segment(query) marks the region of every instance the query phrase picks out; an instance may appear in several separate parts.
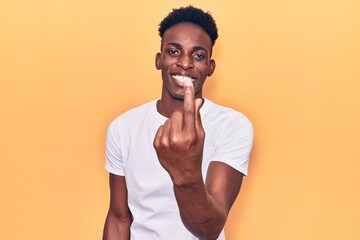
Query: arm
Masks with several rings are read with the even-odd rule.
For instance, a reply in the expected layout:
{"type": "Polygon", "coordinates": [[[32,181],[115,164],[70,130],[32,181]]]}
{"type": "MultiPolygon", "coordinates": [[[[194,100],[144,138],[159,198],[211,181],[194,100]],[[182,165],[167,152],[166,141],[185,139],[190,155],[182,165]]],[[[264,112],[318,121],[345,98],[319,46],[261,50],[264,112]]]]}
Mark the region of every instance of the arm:
{"type": "Polygon", "coordinates": [[[225,224],[229,211],[239,192],[241,186],[243,175],[239,172],[226,164],[219,162],[211,162],[207,174],[205,186],[202,179],[200,179],[193,183],[180,186],[174,185],[174,190],[177,201],[179,207],[182,220],[187,228],[195,235],[201,239],[205,239],[209,240],[216,239],[219,235],[225,224]]]}
{"type": "Polygon", "coordinates": [[[217,162],[212,162],[209,167],[206,178],[206,181],[204,185],[201,169],[205,133],[203,129],[199,110],[202,103],[201,99],[195,99],[194,94],[194,89],[192,83],[187,82],[184,86],[184,107],[183,112],[174,112],[171,117],[159,129],[154,140],[154,144],[160,163],[169,174],[173,182],[175,195],[178,205],[182,221],[189,231],[199,238],[209,240],[216,239],[219,235],[225,224],[230,209],[240,189],[243,175],[238,171],[223,163],[217,162]]]}
{"type": "Polygon", "coordinates": [[[130,240],[130,227],[132,220],[132,216],[127,203],[127,190],[124,176],[118,176],[111,173],[109,178],[110,186],[110,205],[109,209],[105,223],[103,235],[103,240],[130,240]]]}

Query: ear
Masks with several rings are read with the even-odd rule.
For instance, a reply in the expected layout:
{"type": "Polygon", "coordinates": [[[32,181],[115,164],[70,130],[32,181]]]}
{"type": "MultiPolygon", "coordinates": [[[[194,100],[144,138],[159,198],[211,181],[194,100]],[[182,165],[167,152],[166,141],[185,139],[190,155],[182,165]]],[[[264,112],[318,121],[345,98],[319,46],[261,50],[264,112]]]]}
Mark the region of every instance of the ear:
{"type": "Polygon", "coordinates": [[[210,59],[210,66],[208,74],[208,78],[209,77],[214,73],[216,67],[216,63],[214,59],[210,59]]]}
{"type": "Polygon", "coordinates": [[[161,53],[158,52],[155,57],[155,66],[157,70],[160,70],[161,69],[161,65],[160,61],[161,53]]]}

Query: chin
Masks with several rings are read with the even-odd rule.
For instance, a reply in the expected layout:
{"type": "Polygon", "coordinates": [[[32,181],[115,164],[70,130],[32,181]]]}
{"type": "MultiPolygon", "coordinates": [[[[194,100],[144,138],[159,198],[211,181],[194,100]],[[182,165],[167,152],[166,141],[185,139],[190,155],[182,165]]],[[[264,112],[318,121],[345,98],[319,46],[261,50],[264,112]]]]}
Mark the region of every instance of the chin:
{"type": "Polygon", "coordinates": [[[184,95],[183,94],[179,94],[173,93],[175,94],[171,94],[172,97],[178,100],[184,100],[184,95]]]}

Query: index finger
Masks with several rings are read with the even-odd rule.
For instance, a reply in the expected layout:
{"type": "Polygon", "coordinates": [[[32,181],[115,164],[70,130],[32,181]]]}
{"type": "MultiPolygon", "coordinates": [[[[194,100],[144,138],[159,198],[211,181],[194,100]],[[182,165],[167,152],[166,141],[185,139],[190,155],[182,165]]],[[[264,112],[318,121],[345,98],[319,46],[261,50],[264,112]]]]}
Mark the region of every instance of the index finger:
{"type": "Polygon", "coordinates": [[[184,129],[190,131],[195,131],[195,100],[194,87],[192,81],[188,78],[184,85],[184,112],[183,110],[184,118],[184,129]]]}

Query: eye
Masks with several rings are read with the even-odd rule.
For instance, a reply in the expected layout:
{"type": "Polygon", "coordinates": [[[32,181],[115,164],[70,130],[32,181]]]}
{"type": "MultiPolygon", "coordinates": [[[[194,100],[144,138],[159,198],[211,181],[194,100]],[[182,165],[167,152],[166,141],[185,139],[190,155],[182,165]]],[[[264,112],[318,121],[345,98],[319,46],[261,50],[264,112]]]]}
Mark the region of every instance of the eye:
{"type": "Polygon", "coordinates": [[[195,59],[200,60],[205,58],[205,55],[204,55],[200,53],[195,53],[194,56],[195,59]]]}
{"type": "Polygon", "coordinates": [[[166,51],[169,53],[167,54],[174,56],[178,56],[180,54],[178,50],[170,49],[166,51]]]}

